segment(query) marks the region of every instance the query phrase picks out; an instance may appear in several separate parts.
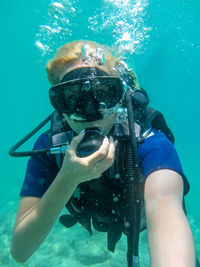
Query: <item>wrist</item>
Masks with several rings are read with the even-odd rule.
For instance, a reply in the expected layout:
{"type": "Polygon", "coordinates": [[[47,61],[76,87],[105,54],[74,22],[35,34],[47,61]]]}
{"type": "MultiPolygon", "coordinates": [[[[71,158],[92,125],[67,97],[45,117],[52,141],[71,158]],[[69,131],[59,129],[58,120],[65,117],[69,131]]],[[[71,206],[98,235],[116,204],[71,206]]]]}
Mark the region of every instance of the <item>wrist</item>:
{"type": "Polygon", "coordinates": [[[75,178],[74,180],[74,177],[68,173],[65,172],[61,169],[63,168],[61,168],[57,176],[59,180],[60,179],[66,186],[70,186],[72,188],[76,188],[78,184],[76,180],[75,178]]]}

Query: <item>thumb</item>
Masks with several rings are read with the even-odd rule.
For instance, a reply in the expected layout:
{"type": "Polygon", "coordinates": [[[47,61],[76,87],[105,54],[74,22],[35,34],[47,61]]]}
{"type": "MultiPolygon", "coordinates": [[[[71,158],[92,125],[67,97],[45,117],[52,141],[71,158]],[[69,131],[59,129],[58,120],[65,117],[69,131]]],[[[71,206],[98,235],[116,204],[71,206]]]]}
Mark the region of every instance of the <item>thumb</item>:
{"type": "Polygon", "coordinates": [[[73,149],[71,150],[76,151],[77,147],[82,140],[85,134],[85,129],[84,129],[78,134],[80,135],[78,135],[72,139],[72,141],[70,145],[69,149],[73,149]]]}

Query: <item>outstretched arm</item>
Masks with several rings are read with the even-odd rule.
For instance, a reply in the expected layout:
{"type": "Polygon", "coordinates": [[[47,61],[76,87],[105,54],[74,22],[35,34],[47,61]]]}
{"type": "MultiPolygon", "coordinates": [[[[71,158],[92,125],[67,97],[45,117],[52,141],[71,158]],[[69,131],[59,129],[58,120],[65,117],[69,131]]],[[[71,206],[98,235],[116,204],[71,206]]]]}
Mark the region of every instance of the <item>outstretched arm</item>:
{"type": "Polygon", "coordinates": [[[148,237],[149,247],[151,262],[151,267],[174,267],[178,266],[183,267],[195,267],[195,255],[194,244],[191,230],[189,224],[182,208],[183,188],[183,181],[180,175],[176,172],[171,170],[163,169],[152,173],[148,176],[145,185],[145,202],[148,237]]]}

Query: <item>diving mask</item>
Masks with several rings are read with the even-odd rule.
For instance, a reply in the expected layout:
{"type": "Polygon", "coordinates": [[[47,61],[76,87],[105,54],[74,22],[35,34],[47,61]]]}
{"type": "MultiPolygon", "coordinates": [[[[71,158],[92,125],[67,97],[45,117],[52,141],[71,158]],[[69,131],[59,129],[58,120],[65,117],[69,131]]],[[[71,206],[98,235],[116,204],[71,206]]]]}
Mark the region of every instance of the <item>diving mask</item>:
{"type": "Polygon", "coordinates": [[[50,88],[49,94],[50,100],[55,109],[60,113],[65,113],[72,119],[78,121],[91,121],[98,120],[103,118],[103,114],[102,110],[108,110],[116,106],[120,102],[123,97],[124,93],[124,88],[122,80],[118,77],[110,76],[101,69],[95,68],[86,67],[73,70],[66,74],[63,78],[60,83],[50,88]]]}

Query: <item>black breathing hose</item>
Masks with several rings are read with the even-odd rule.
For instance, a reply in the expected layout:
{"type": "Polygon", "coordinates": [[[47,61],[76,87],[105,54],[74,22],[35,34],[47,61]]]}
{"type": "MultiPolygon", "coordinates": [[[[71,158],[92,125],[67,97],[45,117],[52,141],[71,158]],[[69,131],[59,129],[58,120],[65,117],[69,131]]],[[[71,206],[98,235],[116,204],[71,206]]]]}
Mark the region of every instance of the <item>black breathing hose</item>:
{"type": "Polygon", "coordinates": [[[44,154],[50,151],[48,150],[50,149],[43,149],[30,151],[16,152],[17,149],[22,145],[38,131],[50,120],[52,114],[51,114],[43,121],[34,129],[22,139],[9,150],[9,154],[10,156],[19,157],[29,156],[34,155],[44,154]]]}
{"type": "Polygon", "coordinates": [[[125,226],[127,235],[127,243],[128,247],[127,254],[128,267],[139,266],[139,260],[138,256],[139,246],[140,222],[141,216],[141,189],[140,185],[141,175],[137,153],[137,143],[135,134],[134,119],[134,115],[132,103],[130,95],[130,90],[127,90],[126,95],[126,100],[128,115],[129,127],[130,135],[130,139],[127,144],[127,157],[125,169],[125,182],[126,186],[127,208],[127,214],[125,226]]]}

